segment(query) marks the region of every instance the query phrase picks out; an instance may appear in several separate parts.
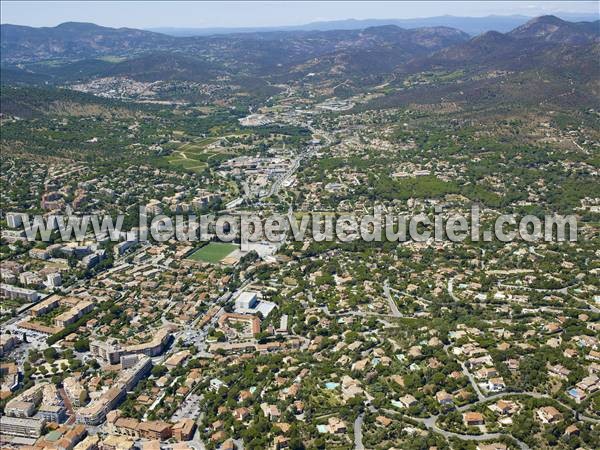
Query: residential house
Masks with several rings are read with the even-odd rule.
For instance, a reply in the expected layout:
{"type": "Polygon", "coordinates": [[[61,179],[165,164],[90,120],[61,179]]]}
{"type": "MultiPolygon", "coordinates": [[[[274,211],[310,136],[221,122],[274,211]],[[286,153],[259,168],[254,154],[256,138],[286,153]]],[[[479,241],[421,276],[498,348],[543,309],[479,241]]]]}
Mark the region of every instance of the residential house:
{"type": "Polygon", "coordinates": [[[495,377],[489,379],[486,385],[486,389],[490,392],[500,392],[505,390],[506,386],[504,381],[502,377],[495,377]]]}
{"type": "Polygon", "coordinates": [[[463,413],[463,421],[466,426],[473,426],[482,425],[485,423],[484,418],[482,414],[478,412],[465,412],[467,413],[463,413]]]}
{"type": "Polygon", "coordinates": [[[546,406],[536,410],[536,415],[542,423],[546,424],[550,424],[560,422],[563,418],[561,413],[553,406],[546,406]]]}
{"type": "Polygon", "coordinates": [[[435,396],[437,401],[440,405],[452,405],[453,403],[453,396],[447,392],[445,391],[438,391],[435,396]]]}
{"type": "Polygon", "coordinates": [[[336,417],[330,417],[328,420],[327,430],[328,428],[329,433],[334,434],[346,433],[347,429],[345,422],[340,419],[336,417]]]}
{"type": "Polygon", "coordinates": [[[417,404],[417,401],[415,397],[409,394],[407,394],[402,397],[400,397],[399,401],[403,408],[409,408],[417,404]]]}

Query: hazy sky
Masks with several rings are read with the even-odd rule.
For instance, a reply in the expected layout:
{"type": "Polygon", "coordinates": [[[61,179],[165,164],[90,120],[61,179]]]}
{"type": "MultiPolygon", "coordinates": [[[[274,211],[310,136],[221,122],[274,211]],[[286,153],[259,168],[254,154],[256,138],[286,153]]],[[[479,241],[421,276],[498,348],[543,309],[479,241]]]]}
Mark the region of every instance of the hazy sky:
{"type": "Polygon", "coordinates": [[[304,24],[309,22],[341,19],[394,18],[428,17],[442,15],[467,16],[503,15],[520,14],[528,16],[535,16],[557,12],[586,13],[598,13],[599,5],[598,1],[581,2],[577,1],[492,1],[488,2],[474,1],[450,2],[427,1],[415,2],[353,2],[341,1],[319,2],[197,2],[125,1],[113,2],[71,1],[55,2],[47,1],[35,2],[2,0],[1,5],[1,19],[3,23],[37,26],[53,26],[66,21],[92,22],[103,26],[144,28],[159,27],[249,27],[304,24]]]}

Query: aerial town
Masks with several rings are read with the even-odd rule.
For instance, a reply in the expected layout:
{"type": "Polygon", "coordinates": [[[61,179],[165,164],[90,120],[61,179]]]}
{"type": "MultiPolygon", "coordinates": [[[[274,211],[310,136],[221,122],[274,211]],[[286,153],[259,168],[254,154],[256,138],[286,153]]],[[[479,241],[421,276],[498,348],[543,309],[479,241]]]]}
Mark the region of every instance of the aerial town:
{"type": "MultiPolygon", "coordinates": [[[[264,84],[237,79],[233,72],[207,79],[151,78],[125,73],[60,78],[60,87],[2,86],[0,305],[1,447],[40,450],[371,449],[434,450],[600,449],[600,300],[599,193],[600,110],[574,94],[567,102],[548,75],[547,92],[528,91],[537,107],[503,98],[491,107],[486,96],[471,100],[472,90],[527,84],[535,70],[511,67],[451,68],[396,70],[389,76],[361,72],[347,77],[346,55],[331,62],[328,55],[309,58],[289,71],[288,79],[275,71],[264,84]],[[470,237],[456,243],[431,237],[422,241],[319,241],[313,238],[222,242],[213,235],[203,241],[141,239],[140,207],[150,216],[286,214],[299,220],[308,215],[371,214],[375,207],[396,214],[468,214],[473,204],[479,205],[483,230],[502,214],[571,214],[578,218],[577,241],[480,240],[470,237]],[[60,216],[70,212],[125,218],[117,234],[90,228],[80,240],[64,240],[60,216]],[[32,214],[44,217],[48,239],[28,239],[27,227],[32,214]]],[[[213,39],[228,68],[232,58],[227,38],[213,39]]],[[[124,58],[107,58],[106,64],[123,64],[124,58]]],[[[30,75],[37,73],[39,62],[31,63],[30,75]]],[[[251,70],[240,60],[240,71],[251,70]]]]}

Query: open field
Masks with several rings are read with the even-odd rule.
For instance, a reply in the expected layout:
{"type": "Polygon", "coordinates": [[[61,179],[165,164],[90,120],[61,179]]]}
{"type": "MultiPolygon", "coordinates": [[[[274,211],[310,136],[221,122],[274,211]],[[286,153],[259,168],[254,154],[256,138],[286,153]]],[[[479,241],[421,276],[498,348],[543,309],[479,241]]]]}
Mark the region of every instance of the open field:
{"type": "Polygon", "coordinates": [[[169,163],[169,164],[187,169],[189,170],[200,171],[207,167],[208,165],[207,161],[220,153],[212,151],[206,151],[207,146],[208,146],[217,140],[217,138],[201,138],[192,142],[185,143],[180,146],[170,155],[166,157],[169,163]]]}
{"type": "Polygon", "coordinates": [[[202,261],[215,264],[219,262],[239,247],[234,244],[215,242],[210,242],[210,243],[202,247],[191,254],[188,258],[195,261],[202,261]]]}

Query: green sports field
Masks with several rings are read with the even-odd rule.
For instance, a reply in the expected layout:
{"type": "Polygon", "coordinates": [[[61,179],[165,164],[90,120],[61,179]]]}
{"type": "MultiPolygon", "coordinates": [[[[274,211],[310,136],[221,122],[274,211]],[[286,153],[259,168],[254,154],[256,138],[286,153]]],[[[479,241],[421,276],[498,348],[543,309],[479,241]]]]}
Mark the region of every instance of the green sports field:
{"type": "Polygon", "coordinates": [[[215,264],[219,262],[239,247],[234,244],[215,242],[210,242],[210,243],[193,252],[188,258],[195,261],[201,261],[215,264]]]}

